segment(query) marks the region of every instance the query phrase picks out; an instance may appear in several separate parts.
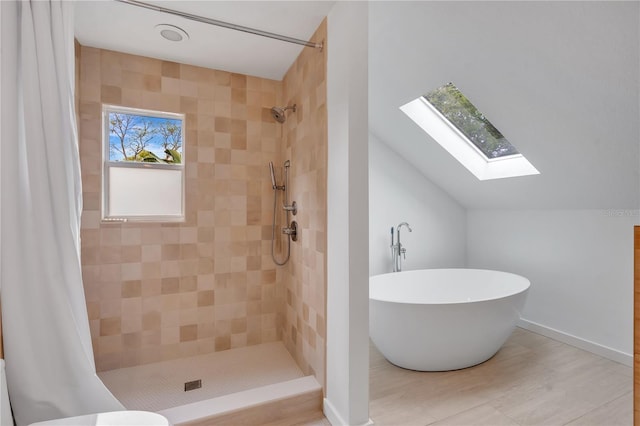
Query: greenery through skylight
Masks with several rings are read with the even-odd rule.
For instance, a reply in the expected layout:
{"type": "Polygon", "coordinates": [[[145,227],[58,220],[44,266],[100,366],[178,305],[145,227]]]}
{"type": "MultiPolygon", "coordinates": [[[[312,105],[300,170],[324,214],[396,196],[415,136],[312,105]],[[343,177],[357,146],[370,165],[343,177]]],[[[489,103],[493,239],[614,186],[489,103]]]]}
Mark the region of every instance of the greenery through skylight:
{"type": "Polygon", "coordinates": [[[520,176],[534,175],[540,173],[488,120],[453,84],[449,83],[401,106],[400,109],[435,141],[480,180],[486,180],[520,176]]]}
{"type": "Polygon", "coordinates": [[[426,94],[424,98],[434,107],[489,159],[496,158],[518,154],[518,151],[460,91],[455,85],[449,83],[426,94]]]}

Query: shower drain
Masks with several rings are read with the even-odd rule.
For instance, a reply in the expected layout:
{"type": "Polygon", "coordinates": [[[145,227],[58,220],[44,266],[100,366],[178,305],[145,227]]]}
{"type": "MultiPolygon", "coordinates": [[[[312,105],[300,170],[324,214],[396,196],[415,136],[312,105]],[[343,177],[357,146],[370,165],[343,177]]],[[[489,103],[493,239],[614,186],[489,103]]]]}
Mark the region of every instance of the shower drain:
{"type": "Polygon", "coordinates": [[[185,392],[201,388],[202,387],[202,383],[201,379],[196,380],[187,382],[184,383],[184,390],[185,392]]]}

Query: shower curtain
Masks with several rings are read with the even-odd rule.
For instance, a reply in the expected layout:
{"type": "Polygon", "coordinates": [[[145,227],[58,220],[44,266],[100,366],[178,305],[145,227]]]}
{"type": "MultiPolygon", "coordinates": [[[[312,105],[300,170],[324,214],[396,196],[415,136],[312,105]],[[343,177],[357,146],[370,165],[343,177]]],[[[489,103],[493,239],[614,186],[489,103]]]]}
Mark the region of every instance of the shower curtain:
{"type": "Polygon", "coordinates": [[[1,80],[0,201],[0,289],[2,297],[2,318],[8,386],[12,407],[18,425],[55,418],[123,409],[96,375],[82,281],[79,251],[79,236],[82,192],[73,95],[74,84],[73,3],[66,1],[11,1],[0,1],[1,80]]]}

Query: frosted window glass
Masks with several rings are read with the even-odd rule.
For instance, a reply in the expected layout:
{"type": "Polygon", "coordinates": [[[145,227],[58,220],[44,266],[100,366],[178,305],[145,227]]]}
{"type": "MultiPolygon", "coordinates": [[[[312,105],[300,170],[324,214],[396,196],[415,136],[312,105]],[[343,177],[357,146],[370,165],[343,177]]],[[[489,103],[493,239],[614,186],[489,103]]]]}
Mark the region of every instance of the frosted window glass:
{"type": "Polygon", "coordinates": [[[183,216],[182,175],[182,168],[174,170],[168,169],[109,167],[108,172],[108,217],[155,216],[174,216],[179,217],[183,216]]]}

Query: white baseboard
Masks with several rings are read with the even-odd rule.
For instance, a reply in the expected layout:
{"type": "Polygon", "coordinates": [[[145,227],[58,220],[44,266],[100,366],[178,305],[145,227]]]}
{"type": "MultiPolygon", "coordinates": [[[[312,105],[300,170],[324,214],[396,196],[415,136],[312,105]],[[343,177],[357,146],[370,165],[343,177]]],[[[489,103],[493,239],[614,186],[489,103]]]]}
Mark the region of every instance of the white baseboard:
{"type": "Polygon", "coordinates": [[[373,421],[370,419],[365,423],[360,424],[356,425],[350,425],[347,421],[343,419],[330,401],[326,398],[324,398],[323,403],[323,412],[326,418],[328,419],[332,426],[370,426],[374,425],[373,421]]]}
{"type": "Polygon", "coordinates": [[[325,416],[332,426],[338,426],[347,425],[346,421],[344,421],[335,408],[327,398],[323,398],[323,412],[325,416]]]}
{"type": "Polygon", "coordinates": [[[523,319],[519,319],[517,325],[519,327],[570,345],[587,351],[622,364],[631,367],[633,366],[633,355],[619,351],[615,349],[607,347],[591,341],[583,339],[531,321],[523,319]]]}

